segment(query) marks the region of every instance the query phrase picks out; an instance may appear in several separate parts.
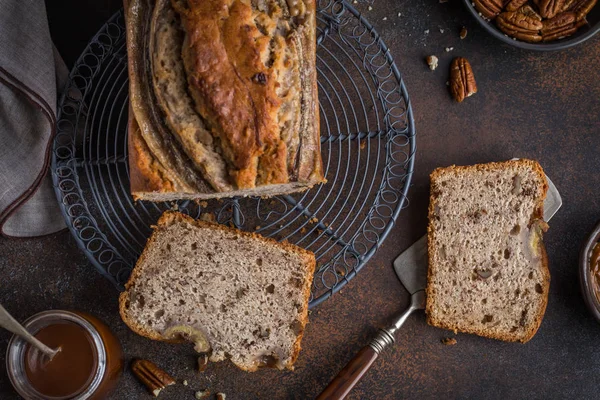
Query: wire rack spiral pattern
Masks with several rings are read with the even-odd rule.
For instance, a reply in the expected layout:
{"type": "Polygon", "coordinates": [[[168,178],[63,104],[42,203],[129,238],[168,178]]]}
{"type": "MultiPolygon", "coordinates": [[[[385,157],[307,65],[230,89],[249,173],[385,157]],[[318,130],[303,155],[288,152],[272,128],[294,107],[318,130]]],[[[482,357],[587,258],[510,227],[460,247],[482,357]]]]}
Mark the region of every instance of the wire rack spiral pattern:
{"type": "Polygon", "coordinates": [[[52,174],[57,196],[71,232],[94,266],[116,286],[121,289],[151,232],[151,226],[165,210],[175,208],[196,218],[205,213],[212,214],[218,222],[293,243],[315,252],[318,264],[312,290],[310,307],[315,306],[343,287],[365,264],[384,240],[402,208],[408,205],[406,197],[412,174],[415,148],[414,123],[407,92],[389,51],[372,26],[348,3],[338,0],[319,0],[317,62],[321,125],[322,156],[328,182],[303,193],[266,199],[241,198],[204,202],[185,201],[174,203],[133,202],[129,193],[129,176],[127,158],[128,81],[124,21],[122,12],[115,14],[92,40],[72,70],[69,83],[60,104],[57,134],[53,149],[52,174]]]}

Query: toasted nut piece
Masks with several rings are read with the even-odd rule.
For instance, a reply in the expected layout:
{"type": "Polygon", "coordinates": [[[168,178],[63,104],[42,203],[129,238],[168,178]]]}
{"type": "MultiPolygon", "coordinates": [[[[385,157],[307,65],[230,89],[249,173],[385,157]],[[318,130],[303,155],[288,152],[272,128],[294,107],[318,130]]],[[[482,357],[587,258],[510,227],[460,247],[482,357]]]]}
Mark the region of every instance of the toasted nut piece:
{"type": "Polygon", "coordinates": [[[542,17],[529,5],[527,4],[522,7],[517,11],[522,14],[542,22],[542,17]]]}
{"type": "Polygon", "coordinates": [[[502,23],[506,26],[511,30],[526,33],[536,33],[544,27],[542,22],[536,19],[524,14],[520,12],[504,12],[498,16],[497,21],[498,24],[502,23]]]}
{"type": "Polygon", "coordinates": [[[216,396],[216,400],[224,400],[226,399],[226,395],[223,393],[217,393],[216,396]]]}
{"type": "Polygon", "coordinates": [[[209,359],[207,354],[204,354],[199,356],[197,361],[198,363],[198,370],[199,372],[203,372],[206,370],[208,363],[209,359]]]}
{"type": "Polygon", "coordinates": [[[186,340],[193,342],[195,351],[202,353],[210,351],[210,346],[209,342],[204,333],[197,329],[195,329],[189,326],[182,325],[180,326],[174,326],[166,330],[163,334],[164,337],[168,339],[174,339],[180,337],[186,340]]]}
{"type": "Polygon", "coordinates": [[[516,11],[526,4],[528,0],[512,0],[506,5],[505,10],[508,11],[516,11]]]}
{"type": "Polygon", "coordinates": [[[442,344],[449,346],[458,344],[457,343],[457,340],[454,338],[444,338],[441,340],[442,344]]]}
{"type": "Polygon", "coordinates": [[[168,374],[159,368],[153,363],[147,360],[135,360],[131,367],[134,374],[138,380],[146,386],[155,397],[157,397],[161,390],[168,386],[175,384],[177,382],[168,374]]]}
{"type": "Polygon", "coordinates": [[[573,27],[566,29],[550,34],[547,35],[543,37],[543,40],[547,42],[555,40],[562,39],[571,35],[588,23],[586,19],[582,19],[584,20],[577,21],[573,27]]]}
{"type": "Polygon", "coordinates": [[[536,18],[527,15],[519,11],[517,12],[505,12],[499,15],[496,19],[496,24],[504,33],[517,39],[529,42],[538,42],[542,40],[542,37],[539,33],[543,26],[542,22],[536,18]]]}
{"type": "Polygon", "coordinates": [[[468,33],[467,28],[463,26],[459,34],[460,39],[464,39],[466,38],[468,33]]]}
{"type": "Polygon", "coordinates": [[[586,21],[577,21],[577,15],[573,12],[564,12],[552,18],[544,21],[544,26],[541,32],[544,41],[550,41],[563,38],[571,35],[577,31],[580,27],[586,23],[586,21]]]}
{"type": "Polygon", "coordinates": [[[438,66],[438,59],[435,55],[431,55],[427,57],[426,56],[426,61],[431,71],[435,70],[438,66]]]}
{"type": "Polygon", "coordinates": [[[544,18],[552,18],[562,11],[564,8],[565,0],[539,0],[538,9],[539,7],[540,15],[544,18]]]}
{"type": "Polygon", "coordinates": [[[496,17],[502,10],[503,5],[502,0],[473,0],[473,3],[476,9],[484,18],[488,19],[492,19],[496,17]]]}
{"type": "Polygon", "coordinates": [[[470,96],[477,92],[477,88],[472,69],[469,63],[465,58],[457,57],[452,61],[450,75],[450,90],[452,95],[457,102],[462,102],[465,98],[470,96]]]}
{"type": "Polygon", "coordinates": [[[591,10],[596,4],[598,0],[575,0],[571,5],[569,11],[575,12],[578,20],[584,19],[591,10]]]}

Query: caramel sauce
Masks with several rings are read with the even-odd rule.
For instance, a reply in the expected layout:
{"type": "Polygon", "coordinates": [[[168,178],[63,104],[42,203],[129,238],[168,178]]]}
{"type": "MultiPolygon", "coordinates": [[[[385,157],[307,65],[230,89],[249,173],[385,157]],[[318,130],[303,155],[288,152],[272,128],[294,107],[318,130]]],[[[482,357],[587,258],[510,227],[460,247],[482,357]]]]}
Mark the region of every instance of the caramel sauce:
{"type": "Polygon", "coordinates": [[[51,324],[41,329],[35,336],[39,340],[51,348],[59,348],[60,350],[51,360],[37,349],[30,346],[25,352],[25,369],[27,377],[34,388],[43,395],[50,397],[59,397],[74,396],[81,392],[90,385],[98,365],[95,353],[95,347],[91,338],[87,332],[77,324],[69,322],[51,324]]]}
{"type": "Polygon", "coordinates": [[[592,254],[590,260],[590,266],[592,277],[592,286],[597,299],[600,301],[600,242],[596,243],[592,251],[592,254]]]}

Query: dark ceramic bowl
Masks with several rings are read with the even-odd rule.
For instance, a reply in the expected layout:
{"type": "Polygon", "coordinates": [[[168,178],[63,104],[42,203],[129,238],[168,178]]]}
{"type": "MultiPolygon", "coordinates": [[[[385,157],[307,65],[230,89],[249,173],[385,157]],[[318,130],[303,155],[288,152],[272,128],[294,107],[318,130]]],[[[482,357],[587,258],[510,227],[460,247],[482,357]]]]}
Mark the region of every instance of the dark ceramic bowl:
{"type": "Polygon", "coordinates": [[[497,28],[495,22],[486,20],[480,16],[472,3],[472,0],[463,0],[466,6],[469,11],[485,30],[495,37],[506,43],[522,49],[545,51],[549,51],[566,49],[581,43],[595,35],[600,29],[600,2],[595,6],[587,16],[588,25],[582,27],[573,35],[563,39],[545,43],[530,43],[514,39],[505,35],[502,31],[497,28]]]}
{"type": "Polygon", "coordinates": [[[593,316],[600,322],[600,302],[594,292],[593,278],[590,266],[590,260],[594,247],[600,240],[600,220],[594,229],[583,244],[580,252],[579,261],[579,273],[581,289],[586,304],[593,316]]]}

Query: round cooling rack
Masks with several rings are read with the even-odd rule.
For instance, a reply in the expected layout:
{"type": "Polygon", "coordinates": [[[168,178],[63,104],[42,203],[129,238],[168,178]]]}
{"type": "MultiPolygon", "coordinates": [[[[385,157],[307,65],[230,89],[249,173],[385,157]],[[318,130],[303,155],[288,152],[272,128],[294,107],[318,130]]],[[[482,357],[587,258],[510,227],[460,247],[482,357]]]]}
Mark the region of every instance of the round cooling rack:
{"type": "Polygon", "coordinates": [[[414,121],[407,91],[388,49],[372,26],[347,2],[336,0],[320,0],[318,4],[317,61],[320,108],[322,154],[327,182],[303,193],[271,198],[239,198],[202,202],[184,201],[173,203],[134,202],[130,196],[127,155],[128,76],[123,12],[113,15],[91,41],[73,68],[68,85],[59,107],[56,139],[53,147],[52,174],[57,196],[68,225],[78,244],[96,268],[118,288],[122,289],[151,232],[151,227],[163,211],[175,208],[196,218],[203,213],[212,213],[218,222],[296,244],[314,252],[318,258],[310,302],[312,308],[339,290],[359,272],[387,236],[401,210],[407,206],[407,194],[413,170],[415,147],[414,121]]]}

